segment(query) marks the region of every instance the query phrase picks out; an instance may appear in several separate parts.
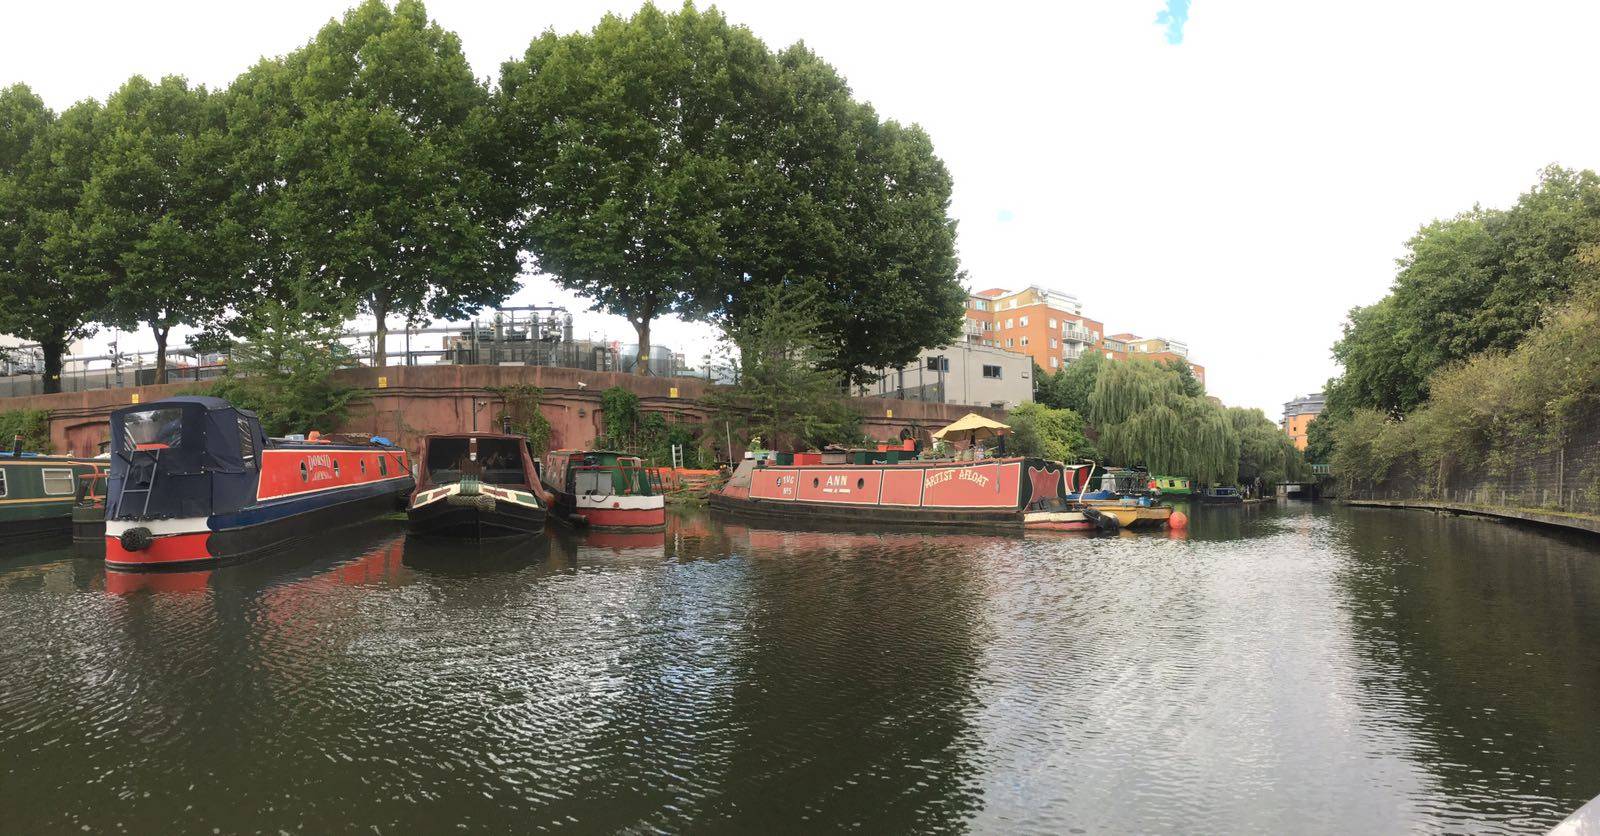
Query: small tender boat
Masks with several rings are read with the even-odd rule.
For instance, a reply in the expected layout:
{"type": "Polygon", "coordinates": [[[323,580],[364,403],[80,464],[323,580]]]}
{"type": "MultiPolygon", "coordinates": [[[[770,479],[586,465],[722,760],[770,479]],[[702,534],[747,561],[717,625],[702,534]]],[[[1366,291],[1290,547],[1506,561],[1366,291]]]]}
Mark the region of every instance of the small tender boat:
{"type": "Polygon", "coordinates": [[[336,444],[317,439],[268,439],[255,415],[212,396],[177,397],[115,410],[111,417],[111,456],[106,508],[105,561],[112,568],[137,569],[193,565],[246,556],[289,541],[315,535],[400,508],[414,485],[406,452],[384,439],[336,444]]]}
{"type": "Polygon", "coordinates": [[[1124,500],[1087,500],[1083,503],[1086,510],[1092,510],[1100,514],[1114,517],[1122,528],[1142,528],[1159,527],[1167,523],[1173,512],[1170,507],[1124,500]]]}
{"type": "Polygon", "coordinates": [[[41,535],[67,534],[72,527],[74,502],[79,478],[94,474],[97,469],[94,461],[74,457],[43,455],[21,450],[22,440],[19,435],[10,451],[0,451],[0,539],[41,535]]]}
{"type": "Polygon", "coordinates": [[[602,529],[622,529],[640,531],[665,529],[665,502],[657,469],[644,466],[639,457],[613,451],[558,450],[547,453],[542,469],[542,483],[547,492],[550,511],[557,519],[570,525],[602,529]]]}
{"type": "Polygon", "coordinates": [[[544,529],[546,510],[536,493],[540,478],[524,437],[513,435],[488,433],[434,434],[424,438],[421,456],[422,471],[407,512],[411,529],[417,533],[478,539],[537,534],[544,529]]]}

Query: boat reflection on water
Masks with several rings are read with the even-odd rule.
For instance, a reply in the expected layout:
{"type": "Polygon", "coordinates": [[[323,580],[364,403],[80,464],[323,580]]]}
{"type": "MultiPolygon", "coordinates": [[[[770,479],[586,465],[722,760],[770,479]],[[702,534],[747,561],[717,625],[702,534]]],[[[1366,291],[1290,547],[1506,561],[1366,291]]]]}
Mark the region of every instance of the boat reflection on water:
{"type": "Polygon", "coordinates": [[[523,537],[479,540],[434,538],[407,535],[403,548],[403,565],[409,569],[423,573],[441,575],[464,575],[519,571],[547,560],[551,554],[550,538],[547,532],[523,537]]]}
{"type": "Polygon", "coordinates": [[[649,532],[595,529],[572,529],[562,526],[552,526],[547,531],[550,557],[570,565],[585,561],[604,561],[610,565],[617,565],[619,561],[637,560],[652,563],[659,562],[666,554],[666,545],[672,524],[670,516],[666,529],[649,532]]]}
{"type": "MultiPolygon", "coordinates": [[[[202,569],[174,571],[131,571],[105,567],[105,588],[110,594],[129,595],[140,593],[192,593],[224,586],[243,590],[289,584],[310,587],[345,587],[378,584],[403,584],[409,580],[401,558],[404,535],[389,522],[375,521],[336,531],[318,541],[273,549],[246,561],[202,569]]],[[[78,549],[79,557],[90,557],[86,549],[78,549]]]]}

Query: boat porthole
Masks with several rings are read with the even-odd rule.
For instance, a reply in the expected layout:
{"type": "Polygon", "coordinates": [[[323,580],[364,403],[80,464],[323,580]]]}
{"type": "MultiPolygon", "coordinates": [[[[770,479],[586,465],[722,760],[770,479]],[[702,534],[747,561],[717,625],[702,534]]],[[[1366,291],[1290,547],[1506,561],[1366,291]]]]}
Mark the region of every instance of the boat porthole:
{"type": "Polygon", "coordinates": [[[857,489],[864,489],[865,481],[864,483],[864,478],[858,478],[857,485],[857,489]]]}
{"type": "Polygon", "coordinates": [[[303,460],[300,464],[300,473],[302,482],[306,482],[308,479],[308,464],[303,460]]]}
{"type": "Polygon", "coordinates": [[[815,488],[820,486],[820,480],[817,478],[813,478],[813,487],[815,488]]]}

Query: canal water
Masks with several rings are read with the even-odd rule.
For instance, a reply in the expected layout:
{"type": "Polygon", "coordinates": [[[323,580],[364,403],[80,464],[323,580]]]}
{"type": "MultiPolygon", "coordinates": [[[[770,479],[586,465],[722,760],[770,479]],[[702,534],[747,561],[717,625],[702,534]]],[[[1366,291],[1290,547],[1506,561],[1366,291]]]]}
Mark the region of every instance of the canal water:
{"type": "Polygon", "coordinates": [[[1427,513],[1292,505],[1197,511],[1186,540],[1157,535],[1019,537],[800,530],[748,524],[699,511],[674,515],[665,536],[560,533],[485,549],[412,540],[392,521],[341,531],[294,551],[211,572],[108,575],[98,557],[55,546],[0,555],[0,828],[8,832],[747,832],[767,830],[1259,833],[1523,832],[1545,830],[1600,791],[1600,551],[1593,542],[1427,513]]]}

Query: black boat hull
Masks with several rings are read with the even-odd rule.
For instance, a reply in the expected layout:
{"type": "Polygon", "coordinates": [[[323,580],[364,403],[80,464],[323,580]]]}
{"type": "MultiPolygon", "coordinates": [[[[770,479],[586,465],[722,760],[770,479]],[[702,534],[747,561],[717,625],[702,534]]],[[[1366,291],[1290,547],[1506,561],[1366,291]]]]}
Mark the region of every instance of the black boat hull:
{"type": "Polygon", "coordinates": [[[543,508],[526,506],[511,502],[497,501],[491,509],[476,504],[452,504],[446,500],[408,510],[410,530],[420,535],[473,539],[485,539],[526,536],[542,533],[545,525],[546,512],[543,508]]]}

